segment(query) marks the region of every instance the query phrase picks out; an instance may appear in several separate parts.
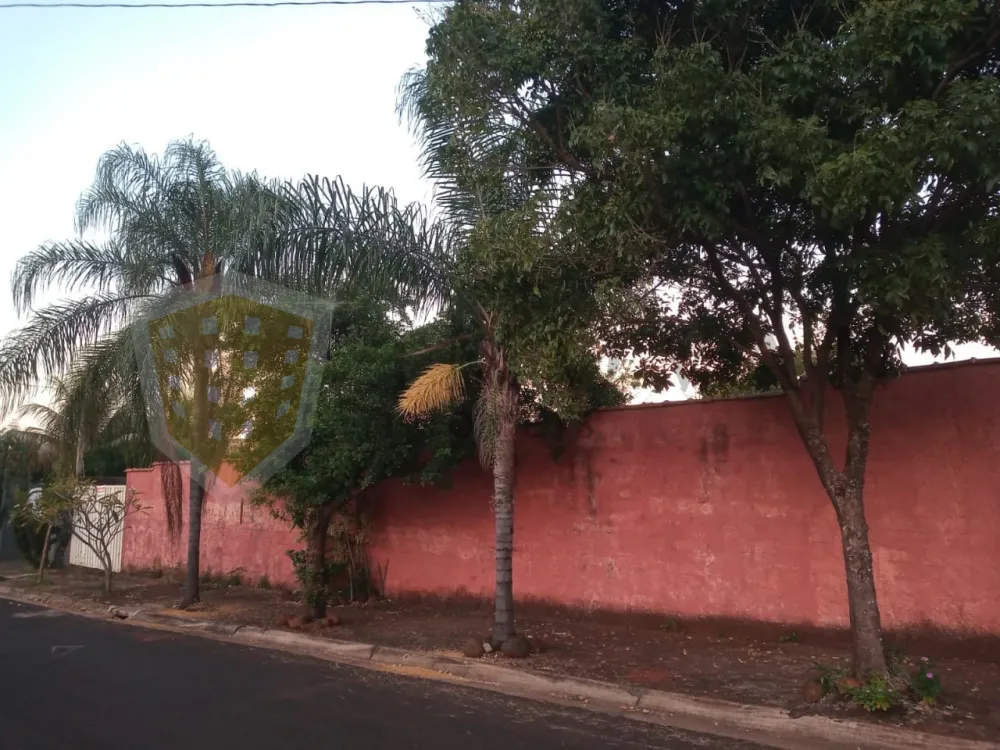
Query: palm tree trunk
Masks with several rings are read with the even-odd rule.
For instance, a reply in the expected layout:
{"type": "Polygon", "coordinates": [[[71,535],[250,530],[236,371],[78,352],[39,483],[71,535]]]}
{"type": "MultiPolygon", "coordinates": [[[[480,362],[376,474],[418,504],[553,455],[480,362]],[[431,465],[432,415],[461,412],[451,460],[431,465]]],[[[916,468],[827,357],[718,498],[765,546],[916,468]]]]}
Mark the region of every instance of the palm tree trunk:
{"type": "Polygon", "coordinates": [[[200,601],[200,537],[202,513],[204,497],[204,488],[200,480],[199,473],[192,460],[191,467],[191,474],[189,482],[189,498],[188,541],[185,584],[183,597],[179,607],[183,609],[189,607],[196,602],[200,601]]]}
{"type": "MultiPolygon", "coordinates": [[[[193,458],[190,464],[189,495],[188,543],[185,588],[183,598],[179,606],[185,609],[200,600],[200,539],[205,492],[204,485],[204,468],[196,466],[197,460],[193,458]]],[[[194,386],[192,415],[193,445],[197,456],[199,445],[208,440],[207,392],[209,379],[209,370],[205,361],[206,347],[199,336],[194,347],[194,386]]],[[[192,330],[197,330],[198,321],[191,322],[192,330]]]]}
{"type": "Polygon", "coordinates": [[[514,508],[513,499],[515,464],[515,423],[513,418],[506,418],[500,428],[494,455],[493,469],[494,487],[493,503],[495,519],[495,551],[496,579],[494,623],[492,638],[495,644],[499,645],[515,634],[514,606],[512,580],[513,537],[514,531],[513,518],[514,508]]]}
{"type": "Polygon", "coordinates": [[[75,451],[74,473],[75,477],[79,478],[83,477],[85,469],[85,450],[84,431],[82,423],[77,431],[75,451]]]}

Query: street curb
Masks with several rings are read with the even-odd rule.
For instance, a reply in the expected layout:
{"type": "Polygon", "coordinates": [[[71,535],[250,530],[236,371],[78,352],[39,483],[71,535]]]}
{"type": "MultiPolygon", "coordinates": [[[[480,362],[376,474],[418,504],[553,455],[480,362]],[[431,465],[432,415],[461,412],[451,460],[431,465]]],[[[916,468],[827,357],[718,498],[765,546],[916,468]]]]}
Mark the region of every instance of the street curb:
{"type": "Polygon", "coordinates": [[[108,606],[95,602],[83,602],[64,595],[54,594],[39,594],[27,593],[8,585],[0,584],[0,597],[13,601],[41,606],[53,609],[61,609],[87,616],[97,616],[105,614],[109,611],[108,606]]]}
{"type": "MultiPolygon", "coordinates": [[[[133,608],[124,623],[144,627],[151,627],[276,650],[289,651],[355,666],[451,681],[550,702],[567,703],[567,699],[582,708],[604,712],[611,711],[630,718],[751,741],[788,750],[932,750],[1000,750],[1000,743],[960,739],[861,722],[815,716],[791,717],[787,711],[779,708],[742,704],[565,676],[554,677],[440,654],[416,652],[356,642],[321,638],[285,630],[267,629],[216,621],[200,620],[133,608]]],[[[26,596],[0,584],[0,598],[78,612],[79,603],[60,595],[26,596]]],[[[93,609],[80,613],[94,617],[93,609]]]]}

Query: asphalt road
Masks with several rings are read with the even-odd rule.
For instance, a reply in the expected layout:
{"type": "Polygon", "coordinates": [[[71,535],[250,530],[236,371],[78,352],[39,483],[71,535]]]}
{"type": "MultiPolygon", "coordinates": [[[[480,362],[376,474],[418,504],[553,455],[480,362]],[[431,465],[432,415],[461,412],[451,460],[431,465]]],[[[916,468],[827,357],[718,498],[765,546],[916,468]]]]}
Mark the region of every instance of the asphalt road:
{"type": "Polygon", "coordinates": [[[437,750],[600,749],[617,750],[764,750],[758,745],[693,733],[441,683],[346,667],[281,653],[89,619],[0,599],[0,750],[262,750],[314,748],[345,750],[393,750],[397,748],[432,748],[437,750]]]}

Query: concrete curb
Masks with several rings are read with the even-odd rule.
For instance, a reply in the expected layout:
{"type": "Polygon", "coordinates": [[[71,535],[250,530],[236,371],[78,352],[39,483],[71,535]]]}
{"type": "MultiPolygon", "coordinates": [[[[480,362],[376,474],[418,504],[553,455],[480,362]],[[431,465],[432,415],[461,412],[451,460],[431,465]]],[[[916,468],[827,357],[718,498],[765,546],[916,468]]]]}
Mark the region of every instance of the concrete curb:
{"type": "Polygon", "coordinates": [[[37,593],[25,592],[13,587],[0,583],[0,597],[14,601],[36,605],[54,609],[66,610],[85,615],[105,614],[109,611],[109,606],[95,602],[83,602],[64,595],[48,593],[37,593]]]}
{"type": "MultiPolygon", "coordinates": [[[[1000,743],[964,740],[869,723],[812,716],[793,718],[784,709],[735,703],[564,676],[555,677],[439,654],[416,652],[350,641],[332,640],[284,630],[270,630],[224,622],[200,620],[131,608],[124,623],[163,629],[237,643],[297,653],[361,667],[452,681],[544,701],[571,702],[593,710],[618,713],[635,719],[755,742],[788,750],[940,750],[1000,750],[1000,743]]],[[[0,597],[48,607],[78,611],[79,603],[67,597],[54,595],[26,596],[0,584],[0,597]]]]}

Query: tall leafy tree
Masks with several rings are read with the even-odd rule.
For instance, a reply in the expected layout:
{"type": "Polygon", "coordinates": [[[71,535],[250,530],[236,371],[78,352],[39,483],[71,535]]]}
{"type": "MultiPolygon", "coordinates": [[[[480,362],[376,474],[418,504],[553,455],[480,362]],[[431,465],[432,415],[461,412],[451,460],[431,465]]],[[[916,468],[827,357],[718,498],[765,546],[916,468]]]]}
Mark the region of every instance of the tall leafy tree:
{"type": "MultiPolygon", "coordinates": [[[[999,215],[1000,203],[1000,4],[989,0],[686,0],[677,2],[578,0],[458,0],[429,33],[423,110],[433,117],[436,150],[446,158],[492,160],[508,175],[558,187],[558,206],[551,219],[565,265],[583,269],[591,292],[568,300],[575,315],[593,322],[610,355],[639,357],[638,377],[660,388],[677,362],[696,385],[736,381],[764,365],[784,393],[795,426],[830,500],[840,529],[854,642],[854,668],[860,675],[885,671],[882,631],[864,505],[864,483],[877,383],[899,371],[901,346],[939,353],[954,342],[997,341],[1000,332],[999,215]],[[845,419],[846,446],[831,442],[826,428],[829,416],[845,419]],[[801,345],[803,378],[796,369],[796,345],[801,345]],[[831,391],[840,403],[835,414],[827,405],[831,391]]],[[[539,256],[524,267],[541,288],[554,278],[539,256]]]]}

